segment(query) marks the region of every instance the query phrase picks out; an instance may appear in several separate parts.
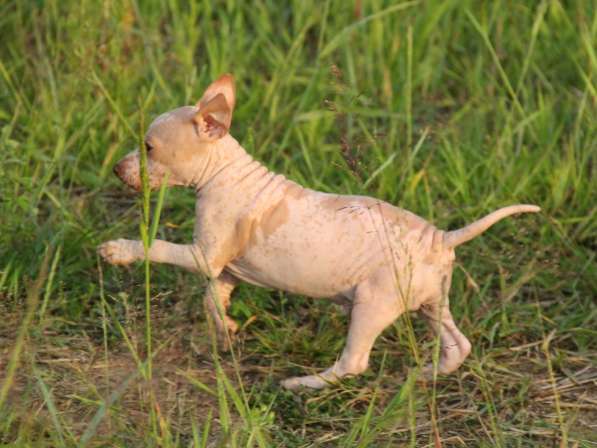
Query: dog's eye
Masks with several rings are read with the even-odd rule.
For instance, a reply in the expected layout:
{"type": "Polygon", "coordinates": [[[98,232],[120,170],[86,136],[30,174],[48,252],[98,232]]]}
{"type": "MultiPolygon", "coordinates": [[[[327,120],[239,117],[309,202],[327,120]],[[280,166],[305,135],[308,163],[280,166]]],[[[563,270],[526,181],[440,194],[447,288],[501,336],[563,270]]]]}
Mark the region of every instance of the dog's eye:
{"type": "Polygon", "coordinates": [[[150,143],[146,142],[145,143],[145,148],[148,153],[153,149],[153,147],[150,143]]]}

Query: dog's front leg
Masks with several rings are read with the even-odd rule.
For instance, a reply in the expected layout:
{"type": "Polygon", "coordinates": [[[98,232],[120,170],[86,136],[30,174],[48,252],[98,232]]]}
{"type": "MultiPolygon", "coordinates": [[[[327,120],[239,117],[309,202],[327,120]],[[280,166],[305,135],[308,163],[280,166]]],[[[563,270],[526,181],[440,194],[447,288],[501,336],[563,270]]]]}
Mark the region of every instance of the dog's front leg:
{"type": "Polygon", "coordinates": [[[233,290],[236,286],[238,282],[236,278],[226,272],[222,272],[218,277],[210,280],[207,286],[204,297],[204,306],[208,315],[207,318],[212,320],[215,324],[219,344],[222,349],[227,350],[230,348],[231,337],[237,332],[238,326],[236,322],[225,313],[230,305],[230,297],[233,290]]]}
{"type": "MultiPolygon", "coordinates": [[[[191,271],[198,271],[202,272],[211,278],[217,276],[221,271],[220,267],[212,266],[204,255],[199,246],[190,244],[185,245],[181,244],[176,244],[161,240],[154,240],[148,252],[148,257],[151,262],[160,263],[165,263],[179,266],[191,271]]],[[[118,239],[106,242],[99,246],[98,252],[108,263],[118,265],[126,265],[145,259],[145,254],[143,243],[137,240],[118,239]]]]}

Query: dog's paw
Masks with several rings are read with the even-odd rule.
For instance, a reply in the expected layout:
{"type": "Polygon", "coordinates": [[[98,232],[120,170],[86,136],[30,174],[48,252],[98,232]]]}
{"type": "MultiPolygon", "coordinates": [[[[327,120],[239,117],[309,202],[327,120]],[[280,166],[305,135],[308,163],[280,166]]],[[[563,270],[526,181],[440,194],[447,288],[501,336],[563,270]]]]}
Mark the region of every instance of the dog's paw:
{"type": "Polygon", "coordinates": [[[238,323],[228,316],[224,316],[225,323],[227,330],[231,336],[235,335],[238,332],[239,328],[238,323]]]}
{"type": "Polygon", "coordinates": [[[139,258],[137,251],[139,242],[125,239],[119,239],[106,242],[102,244],[98,247],[98,252],[103,259],[110,264],[119,265],[128,265],[138,260],[139,258]]]}
{"type": "Polygon", "coordinates": [[[302,388],[319,389],[324,388],[333,384],[333,381],[324,377],[320,375],[308,375],[310,376],[293,377],[282,380],[280,384],[284,388],[288,390],[297,390],[302,388]]]}
{"type": "Polygon", "coordinates": [[[225,325],[219,325],[217,328],[217,338],[219,347],[221,351],[226,352],[231,351],[233,343],[234,343],[236,334],[239,328],[238,324],[231,318],[227,316],[224,316],[225,325]]]}

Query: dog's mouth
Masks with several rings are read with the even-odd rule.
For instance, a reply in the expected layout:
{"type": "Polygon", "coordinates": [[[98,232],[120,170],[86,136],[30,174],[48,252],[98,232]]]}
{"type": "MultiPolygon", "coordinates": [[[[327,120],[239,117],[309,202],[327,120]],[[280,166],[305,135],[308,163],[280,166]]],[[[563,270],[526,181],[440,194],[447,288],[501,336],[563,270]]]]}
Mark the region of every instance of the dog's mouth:
{"type": "Polygon", "coordinates": [[[137,192],[141,190],[141,185],[139,161],[137,157],[131,157],[127,156],[115,165],[113,171],[116,176],[125,184],[137,192]]]}
{"type": "MultiPolygon", "coordinates": [[[[131,154],[123,159],[114,166],[113,172],[122,182],[137,192],[142,191],[142,183],[140,173],[140,161],[137,154],[131,154]]],[[[148,160],[148,177],[149,188],[152,190],[156,190],[160,188],[165,176],[166,171],[161,164],[148,160]]]]}

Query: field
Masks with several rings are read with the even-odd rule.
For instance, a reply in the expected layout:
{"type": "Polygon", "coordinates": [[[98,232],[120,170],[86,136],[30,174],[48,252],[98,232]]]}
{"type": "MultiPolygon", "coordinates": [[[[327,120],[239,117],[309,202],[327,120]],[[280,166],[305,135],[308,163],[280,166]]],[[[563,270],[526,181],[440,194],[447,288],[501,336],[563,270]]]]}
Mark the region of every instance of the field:
{"type": "Polygon", "coordinates": [[[597,447],[597,16],[595,3],[583,0],[507,1],[440,0],[400,1],[276,1],[6,0],[0,7],[0,446],[363,447],[509,447],[597,447]],[[179,243],[192,240],[194,196],[191,190],[169,189],[162,201],[153,193],[148,214],[143,197],[126,188],[112,173],[114,162],[137,145],[138,136],[158,113],[196,101],[211,80],[228,71],[236,76],[237,102],[231,132],[252,155],[273,170],[317,191],[372,195],[423,216],[443,229],[455,229],[501,206],[517,203],[540,204],[542,213],[509,218],[459,249],[450,298],[455,320],[474,346],[471,355],[456,374],[422,382],[419,367],[433,358],[438,341],[417,313],[403,316],[376,341],[367,373],[322,391],[285,392],[279,380],[330,366],[343,349],[348,319],[334,303],[244,285],[236,292],[230,313],[242,326],[231,353],[218,352],[201,304],[206,279],[170,266],[137,264],[127,268],[108,266],[95,253],[99,243],[118,237],[136,238],[154,224],[159,238],[179,243]]]}

